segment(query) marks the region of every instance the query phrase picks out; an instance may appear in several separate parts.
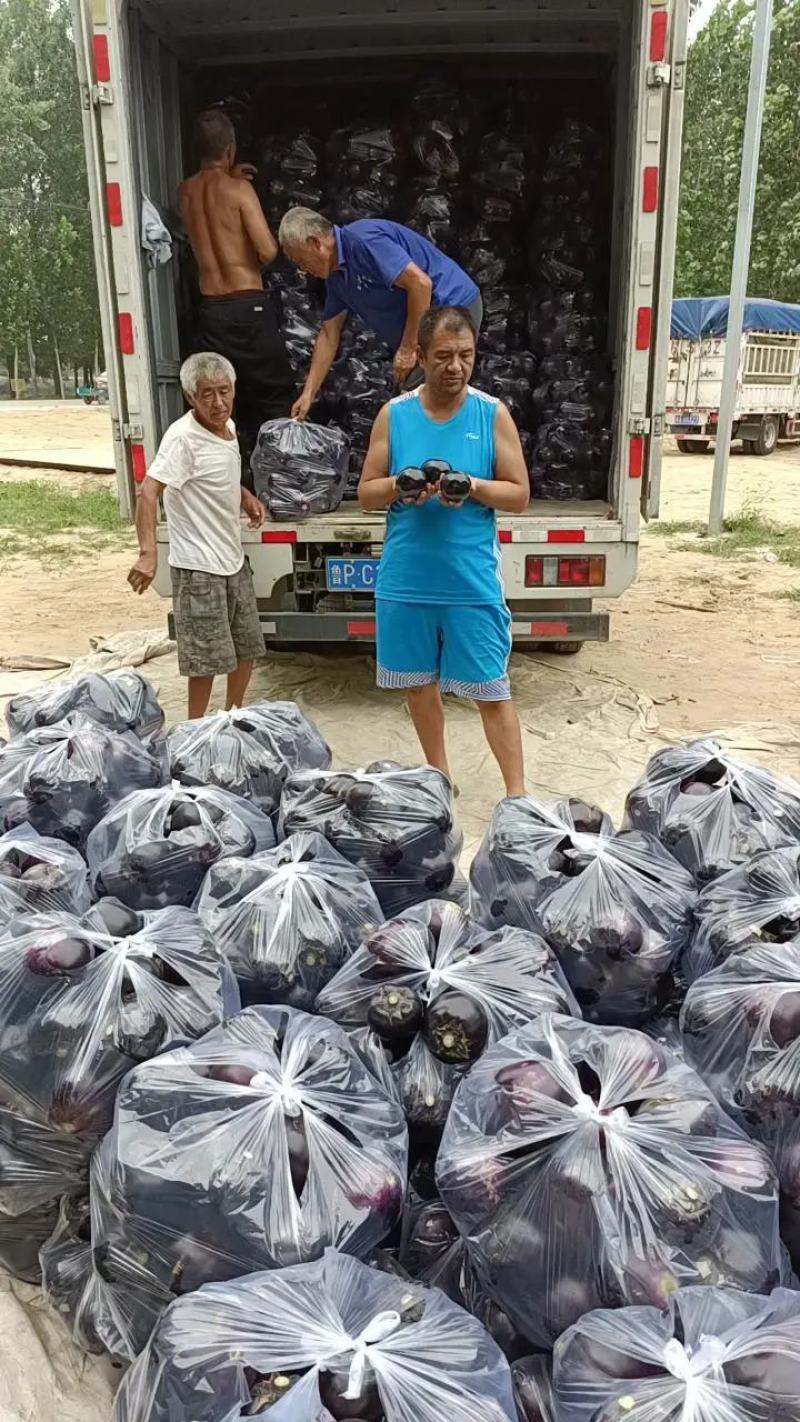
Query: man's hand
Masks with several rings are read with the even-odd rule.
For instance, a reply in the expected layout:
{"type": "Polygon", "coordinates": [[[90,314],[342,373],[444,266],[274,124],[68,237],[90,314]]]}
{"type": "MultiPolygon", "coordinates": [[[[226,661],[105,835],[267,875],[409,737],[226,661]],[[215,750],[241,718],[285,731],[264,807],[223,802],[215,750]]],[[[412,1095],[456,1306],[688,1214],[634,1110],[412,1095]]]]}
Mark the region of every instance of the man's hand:
{"type": "Polygon", "coordinates": [[[290,414],[292,418],[298,421],[303,421],[307,419],[314,398],[304,390],[292,406],[290,414]]]}
{"type": "Polygon", "coordinates": [[[249,526],[254,528],[262,526],[265,516],[265,508],[258,499],[248,489],[242,488],[241,495],[241,507],[248,519],[249,526]]]}
{"type": "Polygon", "coordinates": [[[149,588],[156,574],[157,556],[154,552],[141,554],[129,572],[127,580],[134,592],[141,595],[149,588]]]}
{"type": "Polygon", "coordinates": [[[259,170],[253,165],[248,163],[242,163],[236,164],[230,169],[230,176],[234,178],[243,179],[251,183],[259,170]]]}
{"type": "Polygon", "coordinates": [[[417,351],[412,347],[402,345],[396,350],[393,361],[393,370],[395,381],[401,386],[417,365],[417,351]]]}

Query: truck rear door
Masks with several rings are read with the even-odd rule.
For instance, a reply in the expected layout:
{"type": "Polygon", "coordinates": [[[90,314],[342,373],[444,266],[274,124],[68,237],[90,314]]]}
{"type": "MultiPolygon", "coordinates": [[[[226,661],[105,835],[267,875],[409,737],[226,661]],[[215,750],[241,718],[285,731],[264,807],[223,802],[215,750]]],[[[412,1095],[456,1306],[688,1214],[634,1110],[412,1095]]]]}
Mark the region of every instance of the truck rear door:
{"type": "Polygon", "coordinates": [[[651,358],[648,393],[649,427],[645,431],[645,454],[641,492],[641,512],[645,520],[656,517],[659,510],[664,428],[665,399],[670,347],[671,308],[674,279],[689,7],[687,0],[674,0],[669,12],[654,10],[651,15],[647,77],[647,114],[646,131],[649,140],[660,142],[660,156],[654,182],[657,197],[652,239],[657,256],[654,264],[652,292],[653,306],[650,320],[651,358]]]}
{"type": "Polygon", "coordinates": [[[145,289],[143,256],[140,243],[141,185],[132,143],[130,66],[119,10],[113,0],[72,0],[73,27],[82,104],[93,236],[98,276],[100,305],[121,512],[127,519],[133,516],[135,480],[141,480],[155,452],[158,434],[154,396],[153,354],[145,289]]]}

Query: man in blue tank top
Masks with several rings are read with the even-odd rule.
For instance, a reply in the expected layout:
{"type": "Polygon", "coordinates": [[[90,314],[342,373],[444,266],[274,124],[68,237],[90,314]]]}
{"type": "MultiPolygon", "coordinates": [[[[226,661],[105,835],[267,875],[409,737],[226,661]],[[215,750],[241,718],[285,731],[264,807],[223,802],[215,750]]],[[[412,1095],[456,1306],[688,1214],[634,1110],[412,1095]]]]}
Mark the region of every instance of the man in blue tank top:
{"type": "Polygon", "coordinates": [[[406,689],[410,713],[427,761],[450,777],[445,741],[442,691],[476,701],[488,743],[500,767],[508,796],[525,793],[520,725],[511,701],[507,669],[511,646],[511,619],[504,600],[495,513],[522,513],[529,500],[529,479],[518,433],[507,407],[469,385],[475,359],[475,329],[465,308],[432,308],[420,321],[418,343],[425,383],[387,403],[376,418],[360,484],[360,502],[365,511],[387,510],[386,536],[376,582],[378,686],[406,689]],[[462,503],[448,502],[436,481],[411,501],[396,480],[405,469],[418,469],[430,460],[440,460],[469,478],[469,494],[462,503]]]}

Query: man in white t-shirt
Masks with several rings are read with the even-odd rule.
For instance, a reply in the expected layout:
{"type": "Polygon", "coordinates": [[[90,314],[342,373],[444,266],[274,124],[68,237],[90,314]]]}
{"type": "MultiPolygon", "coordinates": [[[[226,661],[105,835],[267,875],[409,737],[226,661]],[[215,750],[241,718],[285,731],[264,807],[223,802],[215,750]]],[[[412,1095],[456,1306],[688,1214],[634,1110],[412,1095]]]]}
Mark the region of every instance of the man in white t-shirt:
{"type": "Polygon", "coordinates": [[[264,507],[241,483],[240,453],[232,417],[236,373],[227,358],[205,351],[192,356],[181,366],[180,381],[191,410],[169,427],[137,496],[136,523],[140,555],[127,577],[129,584],[140,595],[153,583],[157,561],[156,533],[158,501],[162,493],[168,529],[174,617],[180,673],[188,678],[188,716],[193,719],[206,714],[215,675],[227,674],[226,710],[243,703],[255,658],[263,654],[264,645],[250,566],[243,554],[240,522],[242,511],[255,528],[263,522],[264,507]]]}

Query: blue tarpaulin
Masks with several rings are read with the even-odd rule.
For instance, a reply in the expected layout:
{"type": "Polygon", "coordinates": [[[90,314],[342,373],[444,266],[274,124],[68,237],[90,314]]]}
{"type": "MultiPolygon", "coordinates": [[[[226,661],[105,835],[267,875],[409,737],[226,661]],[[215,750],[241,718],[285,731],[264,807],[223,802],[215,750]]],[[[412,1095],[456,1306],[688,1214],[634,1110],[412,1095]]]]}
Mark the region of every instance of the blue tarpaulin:
{"type": "MultiPolygon", "coordinates": [[[[729,297],[678,298],[672,304],[671,337],[698,339],[726,336],[729,302],[729,297]]],[[[800,334],[800,306],[763,299],[749,299],[745,303],[743,325],[744,332],[763,332],[800,334]]]]}

